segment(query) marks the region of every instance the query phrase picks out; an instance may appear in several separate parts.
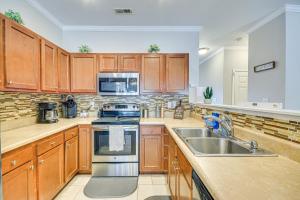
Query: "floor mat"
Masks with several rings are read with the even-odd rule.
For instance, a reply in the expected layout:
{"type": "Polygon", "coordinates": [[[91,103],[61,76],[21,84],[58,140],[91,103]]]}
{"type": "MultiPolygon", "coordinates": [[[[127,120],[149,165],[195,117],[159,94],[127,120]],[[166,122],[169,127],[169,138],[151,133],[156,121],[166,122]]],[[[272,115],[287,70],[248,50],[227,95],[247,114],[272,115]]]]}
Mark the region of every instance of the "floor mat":
{"type": "Polygon", "coordinates": [[[138,177],[92,177],[87,184],[84,189],[84,193],[87,197],[92,198],[112,198],[123,197],[127,196],[131,194],[137,189],[138,181],[138,177]]]}
{"type": "Polygon", "coordinates": [[[153,197],[149,197],[144,200],[171,200],[171,196],[151,196],[153,197]]]}

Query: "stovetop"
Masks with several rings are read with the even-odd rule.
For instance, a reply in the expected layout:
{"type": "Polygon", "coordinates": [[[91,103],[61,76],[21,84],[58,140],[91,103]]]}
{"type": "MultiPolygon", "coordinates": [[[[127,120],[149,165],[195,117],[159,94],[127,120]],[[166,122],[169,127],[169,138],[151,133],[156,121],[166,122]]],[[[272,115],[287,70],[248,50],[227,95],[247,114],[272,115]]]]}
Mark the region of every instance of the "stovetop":
{"type": "Polygon", "coordinates": [[[102,117],[92,122],[92,125],[139,125],[140,119],[139,117],[102,117]]]}

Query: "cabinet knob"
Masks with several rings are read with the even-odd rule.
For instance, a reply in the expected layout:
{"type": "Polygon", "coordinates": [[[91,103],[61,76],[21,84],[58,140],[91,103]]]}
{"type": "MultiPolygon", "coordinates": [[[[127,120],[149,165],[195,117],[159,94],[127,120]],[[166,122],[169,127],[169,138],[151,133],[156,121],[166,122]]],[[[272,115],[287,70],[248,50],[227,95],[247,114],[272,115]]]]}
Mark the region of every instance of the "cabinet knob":
{"type": "Polygon", "coordinates": [[[40,160],[39,163],[39,164],[43,164],[44,162],[44,160],[40,160]]]}
{"type": "Polygon", "coordinates": [[[50,146],[54,146],[56,143],[57,142],[50,142],[50,146]]]}
{"type": "Polygon", "coordinates": [[[10,85],[13,84],[13,81],[10,80],[6,82],[10,85]]]}
{"type": "Polygon", "coordinates": [[[66,144],[66,147],[69,148],[70,146],[70,144],[66,144]]]}
{"type": "Polygon", "coordinates": [[[32,165],[28,168],[33,171],[34,169],[34,165],[32,165]]]}
{"type": "Polygon", "coordinates": [[[16,160],[12,160],[11,163],[12,166],[16,166],[17,162],[16,160]]]}

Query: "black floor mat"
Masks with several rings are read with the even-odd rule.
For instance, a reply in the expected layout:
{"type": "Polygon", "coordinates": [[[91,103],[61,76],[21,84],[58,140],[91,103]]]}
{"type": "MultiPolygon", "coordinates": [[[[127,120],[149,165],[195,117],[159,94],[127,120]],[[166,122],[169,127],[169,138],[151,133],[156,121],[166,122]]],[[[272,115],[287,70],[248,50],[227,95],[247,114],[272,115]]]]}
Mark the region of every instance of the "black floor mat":
{"type": "Polygon", "coordinates": [[[171,196],[151,196],[153,197],[149,197],[144,200],[171,200],[171,196]]]}

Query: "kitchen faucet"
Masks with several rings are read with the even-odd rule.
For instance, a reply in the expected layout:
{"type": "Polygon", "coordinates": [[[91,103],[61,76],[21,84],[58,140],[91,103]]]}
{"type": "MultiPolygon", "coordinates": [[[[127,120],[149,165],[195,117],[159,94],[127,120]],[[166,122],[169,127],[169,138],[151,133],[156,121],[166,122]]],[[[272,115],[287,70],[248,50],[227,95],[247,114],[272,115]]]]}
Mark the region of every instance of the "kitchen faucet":
{"type": "MultiPolygon", "coordinates": [[[[232,120],[231,115],[230,117],[229,112],[225,111],[222,115],[222,118],[217,117],[212,115],[206,116],[204,116],[204,119],[211,120],[211,121],[213,120],[218,121],[221,127],[222,135],[226,136],[227,137],[232,137],[234,136],[234,132],[232,120]]],[[[213,128],[211,127],[207,126],[209,127],[207,128],[213,128]]]]}

